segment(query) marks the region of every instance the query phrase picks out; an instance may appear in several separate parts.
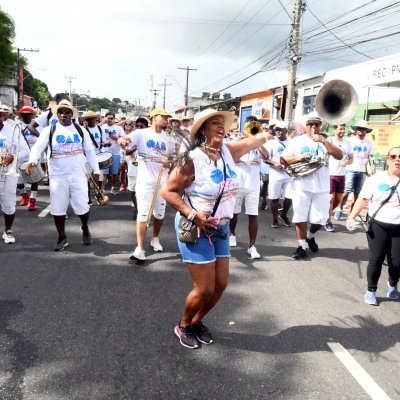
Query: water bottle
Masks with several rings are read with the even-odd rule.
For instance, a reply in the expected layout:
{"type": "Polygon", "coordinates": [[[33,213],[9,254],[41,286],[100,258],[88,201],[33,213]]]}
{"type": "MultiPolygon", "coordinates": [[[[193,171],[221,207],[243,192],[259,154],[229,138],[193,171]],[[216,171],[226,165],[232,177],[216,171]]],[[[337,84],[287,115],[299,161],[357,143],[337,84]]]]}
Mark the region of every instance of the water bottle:
{"type": "Polygon", "coordinates": [[[347,228],[349,232],[352,232],[356,230],[356,226],[352,223],[350,224],[348,224],[347,228]]]}

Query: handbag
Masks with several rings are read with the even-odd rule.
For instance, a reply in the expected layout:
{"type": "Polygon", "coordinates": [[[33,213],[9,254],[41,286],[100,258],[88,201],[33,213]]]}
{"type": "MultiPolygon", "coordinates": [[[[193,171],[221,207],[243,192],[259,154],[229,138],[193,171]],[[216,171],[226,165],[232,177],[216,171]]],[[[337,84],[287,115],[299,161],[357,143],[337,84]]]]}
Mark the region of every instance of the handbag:
{"type": "MultiPolygon", "coordinates": [[[[178,226],[178,238],[180,242],[185,243],[196,243],[198,239],[198,228],[194,222],[185,217],[186,216],[181,215],[178,226]]],[[[219,194],[214,205],[213,210],[211,216],[214,216],[218,207],[223,194],[224,189],[226,180],[226,169],[225,162],[221,155],[224,167],[224,183],[222,189],[219,194]]],[[[190,198],[188,196],[189,202],[191,206],[190,198]]]]}

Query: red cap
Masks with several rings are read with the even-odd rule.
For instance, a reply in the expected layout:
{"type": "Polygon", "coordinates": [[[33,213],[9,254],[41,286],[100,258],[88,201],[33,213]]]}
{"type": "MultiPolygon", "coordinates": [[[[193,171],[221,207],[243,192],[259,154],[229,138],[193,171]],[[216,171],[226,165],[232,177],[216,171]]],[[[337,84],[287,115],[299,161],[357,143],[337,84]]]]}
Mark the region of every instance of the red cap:
{"type": "Polygon", "coordinates": [[[36,112],[34,108],[30,106],[24,106],[17,112],[22,113],[30,113],[35,114],[36,112]]]}

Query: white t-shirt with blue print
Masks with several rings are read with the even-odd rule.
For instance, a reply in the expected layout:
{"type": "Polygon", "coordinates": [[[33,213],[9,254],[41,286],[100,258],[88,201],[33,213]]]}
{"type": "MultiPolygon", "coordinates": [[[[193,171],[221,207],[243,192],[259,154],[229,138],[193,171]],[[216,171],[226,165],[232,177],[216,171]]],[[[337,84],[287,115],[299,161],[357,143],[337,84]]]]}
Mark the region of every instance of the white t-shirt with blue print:
{"type": "Polygon", "coordinates": [[[373,155],[373,143],[368,139],[361,140],[356,137],[351,137],[348,139],[351,145],[353,152],[353,161],[351,165],[346,166],[346,171],[362,172],[366,172],[366,164],[368,157],[373,155]]]}
{"type": "MultiPolygon", "coordinates": [[[[270,159],[275,162],[280,163],[280,159],[282,154],[288,143],[288,139],[283,141],[279,140],[275,138],[270,140],[263,145],[268,152],[270,159]]],[[[269,172],[271,181],[286,180],[291,180],[290,176],[284,171],[278,171],[273,167],[271,167],[269,172]]]]}
{"type": "MultiPolygon", "coordinates": [[[[322,143],[313,141],[306,133],[290,140],[282,154],[284,156],[290,157],[299,156],[308,153],[312,154],[310,159],[321,158],[322,162],[327,163],[328,153],[326,148],[322,143]]],[[[330,187],[329,170],[327,164],[326,164],[315,172],[310,175],[293,179],[293,188],[294,192],[293,195],[295,195],[295,190],[307,191],[313,193],[329,193],[330,187]]]]}
{"type": "MultiPolygon", "coordinates": [[[[377,211],[383,201],[390,195],[392,187],[396,185],[397,181],[394,177],[392,180],[387,171],[382,171],[374,174],[366,179],[362,189],[359,195],[359,197],[370,200],[368,213],[371,217],[377,211]]],[[[400,224],[400,184],[388,202],[381,208],[375,217],[376,220],[386,223],[395,224],[400,224]]]]}

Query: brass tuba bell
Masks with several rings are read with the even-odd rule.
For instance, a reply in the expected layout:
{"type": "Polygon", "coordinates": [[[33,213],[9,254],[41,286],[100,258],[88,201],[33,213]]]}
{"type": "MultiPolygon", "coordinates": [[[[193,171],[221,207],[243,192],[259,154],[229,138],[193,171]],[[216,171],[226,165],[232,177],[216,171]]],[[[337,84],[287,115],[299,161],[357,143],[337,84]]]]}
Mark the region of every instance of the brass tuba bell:
{"type": "Polygon", "coordinates": [[[244,131],[244,135],[245,137],[249,137],[257,135],[261,133],[262,133],[262,125],[260,122],[256,121],[251,121],[247,123],[246,124],[244,131]]]}
{"type": "Polygon", "coordinates": [[[344,124],[353,118],[357,111],[359,103],[358,96],[353,86],[347,82],[342,80],[332,80],[323,85],[316,98],[316,111],[322,120],[334,125],[344,124]]]}

